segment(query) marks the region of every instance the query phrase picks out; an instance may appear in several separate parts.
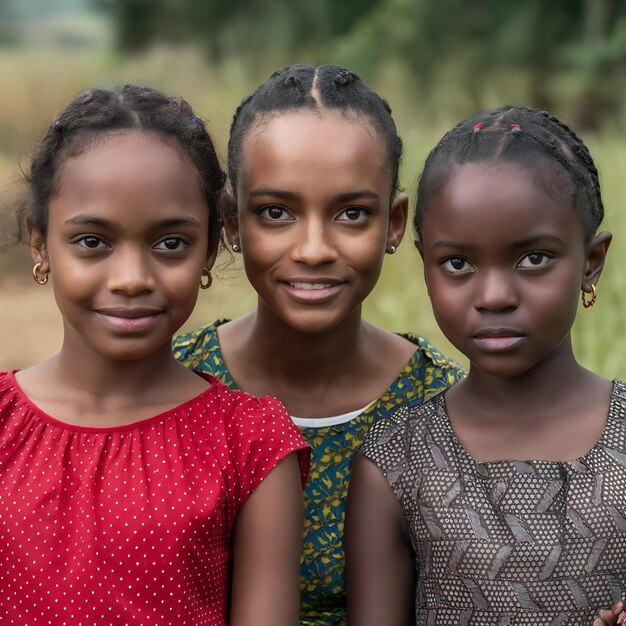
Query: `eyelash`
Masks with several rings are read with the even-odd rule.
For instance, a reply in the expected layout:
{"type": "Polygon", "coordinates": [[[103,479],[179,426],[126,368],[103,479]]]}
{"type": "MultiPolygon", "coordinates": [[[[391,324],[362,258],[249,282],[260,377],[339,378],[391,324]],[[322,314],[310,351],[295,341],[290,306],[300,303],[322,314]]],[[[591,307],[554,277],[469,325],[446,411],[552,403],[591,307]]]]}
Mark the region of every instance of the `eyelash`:
{"type": "Polygon", "coordinates": [[[521,267],[524,269],[540,269],[548,265],[551,260],[554,259],[554,255],[542,250],[536,250],[525,253],[517,264],[517,267],[521,267]],[[534,255],[539,255],[542,257],[542,261],[546,261],[538,265],[533,265],[529,267],[522,267],[520,263],[534,255]]]}
{"type": "Polygon", "coordinates": [[[75,243],[85,250],[91,250],[89,251],[100,249],[103,247],[98,244],[102,243],[106,245],[104,247],[110,248],[110,245],[105,242],[102,238],[96,235],[90,234],[82,235],[73,242],[75,243]],[[85,242],[90,239],[97,241],[98,245],[93,247],[85,245],[85,242]]]}
{"type": "Polygon", "coordinates": [[[173,249],[159,249],[168,252],[179,252],[189,247],[191,243],[188,238],[181,235],[168,235],[155,244],[153,248],[168,241],[176,241],[181,243],[184,245],[180,248],[173,249]]]}
{"type": "Polygon", "coordinates": [[[278,205],[266,205],[261,207],[257,214],[264,219],[273,222],[287,221],[293,219],[290,214],[285,208],[278,205]],[[277,209],[282,212],[281,217],[273,218],[269,216],[269,211],[272,209],[277,209]],[[287,218],[284,217],[287,216],[287,218]]]}
{"type": "Polygon", "coordinates": [[[474,271],[474,267],[466,260],[461,257],[452,256],[442,260],[441,265],[444,270],[451,274],[461,275],[470,273],[474,271]],[[449,264],[454,261],[461,261],[470,267],[470,269],[458,270],[449,267],[449,264]]]}
{"type": "MultiPolygon", "coordinates": [[[[555,256],[543,250],[534,250],[524,254],[517,263],[515,267],[525,270],[543,269],[555,256]],[[541,257],[542,263],[536,265],[524,266],[522,264],[524,260],[529,259],[532,255],[537,255],[541,257]]],[[[449,257],[442,260],[441,265],[444,270],[452,274],[461,275],[470,273],[474,271],[474,268],[470,262],[460,257],[449,257]],[[455,269],[448,264],[455,261],[460,261],[469,267],[469,269],[455,269]]]]}
{"type": "MultiPolygon", "coordinates": [[[[173,234],[175,235],[169,235],[161,239],[151,248],[166,252],[178,252],[190,246],[191,244],[190,240],[185,236],[173,234]],[[157,247],[168,241],[175,241],[183,244],[182,247],[178,247],[175,249],[159,248],[157,247]]],[[[81,236],[73,241],[84,251],[94,251],[104,249],[110,249],[112,246],[106,242],[103,238],[97,235],[89,234],[81,236]],[[88,239],[97,242],[97,245],[92,247],[84,244],[88,239]],[[104,244],[103,246],[99,244],[104,244]]]]}
{"type": "MultiPolygon", "coordinates": [[[[371,216],[371,211],[362,207],[348,207],[340,212],[335,219],[337,221],[357,223],[361,223],[367,221],[371,216]],[[349,211],[359,211],[359,216],[354,220],[347,217],[341,218],[349,211]]],[[[278,205],[266,205],[259,210],[257,214],[263,218],[271,222],[291,221],[293,218],[287,209],[278,205]],[[269,210],[276,209],[282,212],[280,217],[272,218],[269,214],[269,210]]]]}
{"type": "Polygon", "coordinates": [[[337,221],[343,221],[357,223],[361,223],[369,220],[372,214],[371,211],[363,207],[348,207],[340,212],[337,217],[337,221]],[[354,220],[346,217],[346,219],[338,219],[343,215],[345,215],[349,211],[358,211],[360,214],[358,218],[354,220]]]}

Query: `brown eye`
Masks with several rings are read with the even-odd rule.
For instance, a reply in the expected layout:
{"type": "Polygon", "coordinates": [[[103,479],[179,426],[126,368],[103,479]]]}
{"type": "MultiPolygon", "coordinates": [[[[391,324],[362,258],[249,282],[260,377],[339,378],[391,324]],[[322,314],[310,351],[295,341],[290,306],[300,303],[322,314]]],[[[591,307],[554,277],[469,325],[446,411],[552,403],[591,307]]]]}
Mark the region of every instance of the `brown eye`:
{"type": "Polygon", "coordinates": [[[518,266],[523,269],[536,269],[545,267],[553,258],[553,256],[543,251],[534,251],[528,253],[519,261],[518,266]]]}
{"type": "Polygon", "coordinates": [[[157,243],[154,247],[155,249],[169,251],[179,251],[189,246],[189,242],[185,239],[181,237],[176,237],[172,236],[163,239],[157,243]]]}
{"type": "Polygon", "coordinates": [[[368,220],[371,214],[371,212],[361,207],[349,207],[341,212],[336,218],[338,221],[361,222],[368,220]]]}
{"type": "Polygon", "coordinates": [[[292,219],[291,215],[290,215],[286,209],[277,205],[268,205],[259,210],[259,215],[269,220],[274,221],[280,221],[292,219]]]}
{"type": "Polygon", "coordinates": [[[86,235],[76,240],[79,245],[85,248],[91,249],[95,249],[100,248],[106,246],[105,242],[99,237],[94,235],[86,235]]]}
{"type": "Polygon", "coordinates": [[[457,274],[473,272],[474,268],[467,260],[459,257],[451,257],[442,262],[442,266],[447,272],[457,274]]]}

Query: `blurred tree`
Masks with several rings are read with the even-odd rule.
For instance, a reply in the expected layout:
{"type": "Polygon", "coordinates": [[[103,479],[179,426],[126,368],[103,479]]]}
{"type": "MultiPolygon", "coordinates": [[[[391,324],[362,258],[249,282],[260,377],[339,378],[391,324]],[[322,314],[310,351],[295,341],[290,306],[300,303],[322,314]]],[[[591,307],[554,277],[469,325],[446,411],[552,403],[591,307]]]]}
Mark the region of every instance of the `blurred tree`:
{"type": "Polygon", "coordinates": [[[619,108],[622,91],[615,89],[616,81],[624,75],[626,60],[626,0],[457,0],[315,0],[92,0],[113,14],[122,51],[140,51],[157,40],[178,41],[189,39],[199,42],[214,61],[233,55],[246,58],[253,67],[264,59],[304,56],[312,62],[331,60],[353,66],[369,78],[392,64],[402,65],[412,74],[425,94],[443,71],[462,93],[467,106],[481,106],[486,79],[503,74],[526,82],[529,103],[551,108],[562,99],[558,79],[576,74],[578,83],[572,96],[578,103],[580,122],[593,125],[598,113],[619,108]]]}
{"type": "Polygon", "coordinates": [[[15,25],[15,17],[11,0],[0,0],[0,45],[15,44],[19,39],[15,25]]]}

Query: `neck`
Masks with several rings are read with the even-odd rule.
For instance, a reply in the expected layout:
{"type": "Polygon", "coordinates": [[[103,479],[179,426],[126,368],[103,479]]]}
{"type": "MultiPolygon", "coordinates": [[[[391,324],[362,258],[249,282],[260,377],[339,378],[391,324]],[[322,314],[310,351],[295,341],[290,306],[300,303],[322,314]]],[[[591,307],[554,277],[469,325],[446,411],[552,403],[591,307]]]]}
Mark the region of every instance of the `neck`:
{"type": "Polygon", "coordinates": [[[467,378],[460,384],[464,395],[476,406],[484,405],[494,407],[515,406],[517,410],[532,411],[531,406],[543,405],[566,387],[572,390],[582,390],[591,378],[598,378],[579,364],[574,355],[569,336],[553,353],[529,370],[518,376],[509,378],[487,374],[471,364],[467,378]]]}
{"type": "Polygon", "coordinates": [[[68,339],[66,334],[63,345],[59,353],[48,362],[52,375],[66,387],[80,390],[95,397],[101,396],[109,398],[114,397],[137,398],[146,393],[146,390],[160,388],[180,366],[176,362],[172,356],[169,342],[145,358],[136,360],[123,361],[110,359],[94,351],[88,346],[68,339]]]}
{"type": "Polygon", "coordinates": [[[265,369],[284,380],[299,381],[318,381],[333,379],[345,373],[352,364],[359,361],[370,325],[362,320],[360,307],[335,327],[318,333],[295,330],[261,307],[247,316],[247,332],[243,341],[251,361],[263,364],[265,369]]]}

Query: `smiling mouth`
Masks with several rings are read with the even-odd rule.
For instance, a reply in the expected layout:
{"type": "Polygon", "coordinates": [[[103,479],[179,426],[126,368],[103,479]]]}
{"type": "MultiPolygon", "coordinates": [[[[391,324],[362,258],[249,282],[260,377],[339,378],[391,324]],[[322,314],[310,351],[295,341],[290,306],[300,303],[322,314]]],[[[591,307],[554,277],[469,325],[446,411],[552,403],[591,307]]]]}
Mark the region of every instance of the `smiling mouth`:
{"type": "Polygon", "coordinates": [[[289,285],[295,289],[308,290],[314,290],[312,291],[327,289],[333,287],[338,283],[319,283],[297,282],[288,282],[289,285]]]}
{"type": "Polygon", "coordinates": [[[312,282],[298,280],[282,281],[287,291],[293,299],[301,303],[316,304],[324,303],[330,300],[340,292],[346,284],[344,281],[328,280],[312,282]]]}

